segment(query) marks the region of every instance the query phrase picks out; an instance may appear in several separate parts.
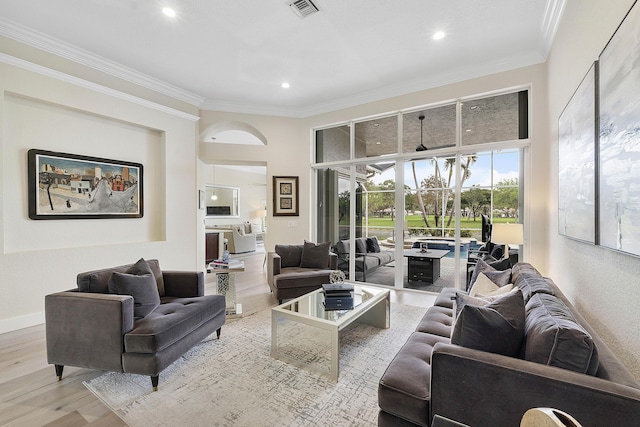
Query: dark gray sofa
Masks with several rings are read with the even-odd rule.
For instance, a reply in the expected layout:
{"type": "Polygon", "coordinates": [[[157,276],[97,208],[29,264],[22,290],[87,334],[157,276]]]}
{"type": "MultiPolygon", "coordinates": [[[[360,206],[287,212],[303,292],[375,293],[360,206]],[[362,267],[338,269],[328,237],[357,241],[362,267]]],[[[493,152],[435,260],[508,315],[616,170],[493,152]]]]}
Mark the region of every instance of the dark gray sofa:
{"type": "Polygon", "coordinates": [[[512,282],[522,292],[526,307],[526,327],[522,352],[518,358],[451,344],[455,290],[448,288],[440,293],[433,307],[429,308],[414,332],[392,361],[379,382],[379,426],[429,426],[434,416],[438,415],[471,426],[517,426],[527,409],[538,407],[551,407],[572,415],[583,427],[611,425],[620,426],[636,426],[640,417],[640,385],[550,279],[542,277],[532,265],[520,262],[512,268],[512,282]],[[590,335],[592,342],[583,339],[571,344],[579,352],[581,346],[595,345],[596,350],[583,362],[586,369],[596,371],[591,375],[561,367],[555,356],[549,356],[546,363],[524,360],[527,352],[536,350],[531,343],[538,343],[537,314],[541,308],[546,317],[562,327],[555,331],[554,352],[561,348],[567,349],[569,329],[564,329],[558,308],[564,303],[578,325],[590,335]]]}
{"type": "MultiPolygon", "coordinates": [[[[381,249],[378,242],[377,238],[375,237],[360,237],[355,239],[355,269],[356,275],[361,274],[361,281],[366,281],[366,274],[374,271],[378,268],[394,261],[395,257],[394,251],[381,249]]],[[[348,277],[350,261],[350,244],[349,240],[340,240],[332,248],[333,252],[337,254],[338,258],[338,269],[342,270],[348,277]]]]}
{"type": "Polygon", "coordinates": [[[51,294],[45,297],[46,338],[48,363],[55,365],[57,377],[60,381],[64,365],[102,370],[132,373],[151,376],[153,389],[157,390],[159,373],[195,345],[214,332],[220,337],[221,328],[225,322],[225,297],[220,295],[204,295],[204,277],[202,272],[161,271],[158,260],[147,260],[158,290],[159,306],[143,317],[134,318],[134,296],[109,293],[109,281],[114,272],[125,273],[142,261],[134,264],[80,273],[77,277],[77,289],[51,294]]]}
{"type": "Polygon", "coordinates": [[[322,247],[306,242],[307,246],[306,256],[304,252],[305,245],[276,245],[274,251],[267,252],[267,280],[272,292],[280,304],[285,299],[296,298],[319,288],[324,284],[329,283],[331,273],[336,270],[337,262],[336,254],[329,252],[329,245],[325,243],[322,247]]]}

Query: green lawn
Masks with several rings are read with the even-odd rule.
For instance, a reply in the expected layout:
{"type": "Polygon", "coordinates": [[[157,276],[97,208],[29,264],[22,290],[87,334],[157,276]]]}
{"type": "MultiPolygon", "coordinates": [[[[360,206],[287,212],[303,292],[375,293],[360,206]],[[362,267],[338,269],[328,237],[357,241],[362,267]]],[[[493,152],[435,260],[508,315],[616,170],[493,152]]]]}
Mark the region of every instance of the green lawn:
{"type": "MultiPolygon", "coordinates": [[[[369,227],[387,227],[392,228],[394,225],[394,220],[389,217],[380,218],[378,217],[369,217],[369,227]]],[[[476,217],[476,220],[463,218],[460,225],[462,229],[480,229],[482,223],[480,217],[476,217]]],[[[406,218],[409,228],[424,228],[425,224],[420,215],[408,215],[406,218]]],[[[493,218],[492,223],[515,223],[517,219],[513,218],[493,218]]],[[[435,220],[432,215],[428,217],[431,228],[435,227],[435,220]]],[[[455,227],[455,217],[451,223],[450,229],[455,227]]],[[[448,217],[445,217],[444,222],[448,221],[448,217]]]]}

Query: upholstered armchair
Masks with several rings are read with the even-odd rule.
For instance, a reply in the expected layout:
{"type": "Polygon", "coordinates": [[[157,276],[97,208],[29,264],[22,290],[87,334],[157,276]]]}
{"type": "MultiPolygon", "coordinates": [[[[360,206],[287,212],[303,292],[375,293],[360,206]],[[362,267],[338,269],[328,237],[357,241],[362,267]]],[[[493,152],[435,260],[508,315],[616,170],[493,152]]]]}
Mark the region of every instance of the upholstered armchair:
{"type": "Polygon", "coordinates": [[[330,242],[317,245],[306,241],[304,245],[275,245],[275,251],[267,252],[267,273],[268,283],[273,293],[280,303],[284,300],[298,297],[319,288],[324,284],[329,282],[330,275],[337,267],[337,255],[329,251],[330,242]]]}

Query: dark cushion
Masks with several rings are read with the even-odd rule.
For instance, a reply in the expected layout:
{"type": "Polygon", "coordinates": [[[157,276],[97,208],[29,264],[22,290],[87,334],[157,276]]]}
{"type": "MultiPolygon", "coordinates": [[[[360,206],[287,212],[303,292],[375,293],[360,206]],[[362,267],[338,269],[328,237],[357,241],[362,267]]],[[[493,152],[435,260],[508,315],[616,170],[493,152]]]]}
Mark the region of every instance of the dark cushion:
{"type": "MultiPolygon", "coordinates": [[[[120,266],[80,273],[77,276],[77,283],[79,292],[104,293],[109,293],[108,282],[113,272],[126,272],[135,265],[128,264],[120,266]]],[[[157,285],[159,294],[161,297],[165,295],[164,280],[163,274],[160,268],[158,260],[153,259],[145,261],[151,269],[155,278],[157,285]]],[[[141,259],[136,264],[146,260],[141,259]]]]}
{"type": "Polygon", "coordinates": [[[329,254],[330,242],[326,242],[317,244],[310,242],[304,241],[301,258],[300,265],[301,268],[327,268],[329,263],[329,254]]]}
{"type": "Polygon", "coordinates": [[[377,239],[377,237],[373,236],[372,237],[368,237],[366,241],[367,245],[367,252],[375,253],[379,253],[380,252],[380,248],[379,243],[377,239]]]}
{"type": "Polygon", "coordinates": [[[518,281],[514,281],[514,285],[520,288],[527,303],[534,294],[544,294],[555,295],[554,287],[553,283],[550,279],[528,273],[521,273],[518,277],[518,281]]]}
{"type": "Polygon", "coordinates": [[[160,298],[155,279],[152,273],[138,275],[125,273],[113,272],[108,282],[109,292],[113,294],[130,295],[134,298],[134,319],[140,319],[146,316],[156,309],[160,304],[160,298]]]}
{"type": "Polygon", "coordinates": [[[334,249],[335,253],[344,258],[344,255],[349,255],[350,245],[349,241],[345,240],[340,240],[335,244],[334,249]]]}
{"type": "Polygon", "coordinates": [[[482,259],[478,259],[469,283],[468,287],[471,288],[480,273],[485,273],[493,282],[498,284],[498,281],[500,281],[500,286],[504,286],[511,281],[511,270],[503,270],[508,272],[508,279],[507,277],[507,273],[501,273],[501,271],[493,267],[486,262],[482,259]],[[488,273],[490,272],[496,272],[491,277],[488,273]]]}
{"type": "Polygon", "coordinates": [[[476,299],[460,293],[456,295],[456,308],[458,312],[451,336],[451,343],[483,351],[515,357],[519,356],[524,336],[525,316],[525,308],[522,294],[519,289],[514,290],[491,302],[480,302],[476,299]]]}
{"type": "Polygon", "coordinates": [[[367,247],[366,240],[363,238],[356,238],[355,241],[356,249],[356,253],[358,253],[362,254],[367,253],[367,247]]]}
{"type": "Polygon", "coordinates": [[[379,382],[378,393],[378,406],[385,412],[396,415],[415,424],[423,426],[430,425],[431,419],[430,414],[431,380],[431,357],[433,347],[439,342],[448,343],[450,338],[419,332],[413,332],[389,365],[379,382]]]}
{"type": "Polygon", "coordinates": [[[495,270],[491,270],[487,269],[483,273],[485,276],[498,286],[501,287],[505,286],[511,282],[511,271],[510,269],[502,271],[495,270]]]}
{"type": "Polygon", "coordinates": [[[152,274],[155,278],[158,290],[160,297],[164,297],[165,293],[163,275],[161,270],[159,264],[158,260],[148,260],[148,261],[142,258],[126,270],[126,273],[137,275],[152,274]]]}
{"type": "Polygon", "coordinates": [[[281,260],[281,268],[290,267],[296,267],[300,266],[301,262],[302,252],[302,245],[275,245],[275,252],[280,256],[281,260]]]}
{"type": "Polygon", "coordinates": [[[134,324],[134,329],[127,333],[124,338],[125,351],[136,353],[157,353],[182,339],[187,335],[212,319],[219,318],[224,322],[226,305],[225,297],[221,295],[207,295],[193,298],[178,298],[166,297],[162,299],[162,305],[147,316],[134,324]]]}
{"type": "Polygon", "coordinates": [[[487,261],[488,265],[495,269],[500,271],[504,271],[510,269],[511,265],[511,262],[509,258],[504,258],[499,260],[487,261]]]}
{"type": "Polygon", "coordinates": [[[583,327],[578,324],[568,308],[562,301],[552,295],[544,294],[534,294],[526,305],[525,346],[524,356],[526,360],[587,374],[594,375],[598,368],[598,356],[596,347],[591,336],[583,327]]]}

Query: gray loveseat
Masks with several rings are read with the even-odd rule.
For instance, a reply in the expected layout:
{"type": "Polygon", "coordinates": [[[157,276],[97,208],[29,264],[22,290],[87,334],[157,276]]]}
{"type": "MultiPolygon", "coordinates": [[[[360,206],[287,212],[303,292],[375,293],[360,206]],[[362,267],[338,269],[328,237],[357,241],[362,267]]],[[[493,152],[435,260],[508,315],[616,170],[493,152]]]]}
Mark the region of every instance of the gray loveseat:
{"type": "MultiPolygon", "coordinates": [[[[637,426],[640,419],[640,385],[550,279],[542,277],[529,263],[518,263],[512,269],[512,282],[516,287],[512,294],[521,292],[525,307],[525,322],[520,353],[515,357],[452,344],[452,333],[457,334],[462,328],[453,326],[454,301],[459,302],[456,291],[450,288],[442,291],[406,343],[391,362],[379,383],[379,426],[429,426],[435,414],[471,426],[517,426],[526,410],[536,407],[551,407],[570,414],[583,426],[637,426]]],[[[506,338],[497,335],[496,343],[506,338]]],[[[483,336],[489,341],[491,337],[485,332],[483,336]]]]}
{"type": "Polygon", "coordinates": [[[337,262],[336,254],[329,252],[329,243],[318,244],[306,242],[302,245],[275,245],[275,251],[267,252],[267,279],[272,292],[280,304],[285,299],[296,298],[319,288],[324,284],[329,283],[331,272],[336,270],[337,262]]]}
{"type": "Polygon", "coordinates": [[[225,321],[225,297],[220,295],[204,295],[204,278],[202,272],[161,271],[158,260],[141,260],[134,264],[80,273],[77,277],[77,289],[51,294],[45,297],[46,338],[48,363],[55,365],[56,373],[60,381],[64,365],[102,370],[132,373],[151,376],[153,389],[157,390],[159,373],[195,345],[214,332],[220,337],[221,328],[225,321]],[[133,288],[134,296],[110,292],[110,288],[123,291],[130,284],[133,288]]]}
{"type": "MultiPolygon", "coordinates": [[[[361,281],[366,281],[366,274],[374,271],[378,268],[393,262],[395,258],[394,251],[381,249],[378,242],[377,237],[360,237],[355,239],[355,269],[356,275],[361,274],[361,281]]],[[[333,247],[332,251],[338,255],[338,269],[342,270],[348,276],[350,261],[351,263],[350,250],[350,244],[349,240],[339,240],[333,247]]]]}

